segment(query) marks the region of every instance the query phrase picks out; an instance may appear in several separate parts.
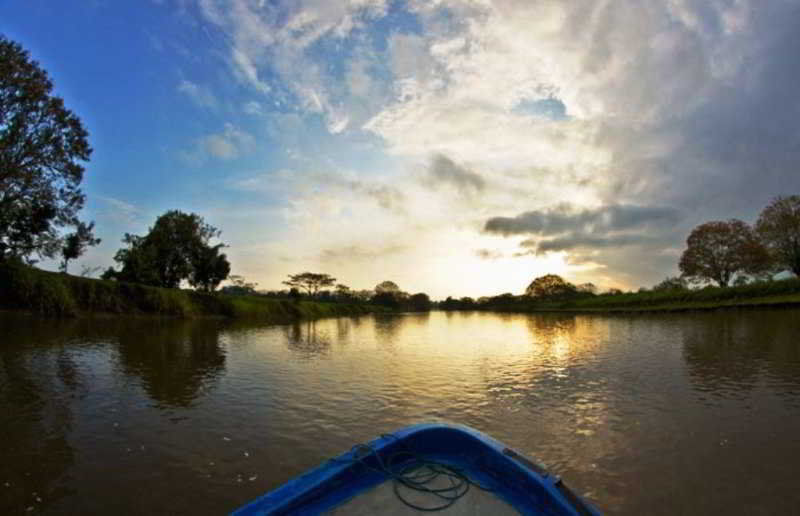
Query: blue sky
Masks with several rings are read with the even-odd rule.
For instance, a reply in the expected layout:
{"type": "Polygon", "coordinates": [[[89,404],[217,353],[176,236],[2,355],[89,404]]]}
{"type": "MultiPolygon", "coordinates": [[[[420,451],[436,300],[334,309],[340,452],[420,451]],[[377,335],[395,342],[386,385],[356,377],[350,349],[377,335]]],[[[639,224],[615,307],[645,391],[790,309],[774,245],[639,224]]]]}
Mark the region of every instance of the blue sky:
{"type": "Polygon", "coordinates": [[[420,0],[152,0],[139,2],[8,0],[0,3],[0,32],[21,43],[52,76],[58,93],[86,124],[95,151],[85,173],[86,218],[95,220],[103,243],[83,257],[82,264],[108,266],[124,232],[143,233],[159,214],[174,208],[197,212],[222,230],[235,271],[267,288],[278,288],[286,274],[309,270],[331,273],[354,288],[369,288],[388,278],[410,292],[425,291],[437,297],[520,292],[534,276],[554,271],[574,281],[629,288],[652,283],[677,272],[677,261],[690,228],[709,219],[739,217],[751,222],[772,196],[799,193],[797,99],[790,87],[800,76],[796,54],[798,1],[758,3],[744,0],[612,2],[420,0]]]}

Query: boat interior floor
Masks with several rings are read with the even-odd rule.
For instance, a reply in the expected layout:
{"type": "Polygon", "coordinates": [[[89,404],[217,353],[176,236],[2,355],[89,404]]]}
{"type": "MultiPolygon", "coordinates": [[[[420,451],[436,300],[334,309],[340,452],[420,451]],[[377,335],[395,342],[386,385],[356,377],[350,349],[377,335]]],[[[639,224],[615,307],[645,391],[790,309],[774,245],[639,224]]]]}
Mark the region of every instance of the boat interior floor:
{"type": "MultiPolygon", "coordinates": [[[[404,504],[397,496],[395,492],[393,482],[389,480],[368,491],[361,493],[354,498],[331,510],[325,514],[341,516],[348,515],[385,515],[389,516],[419,514],[425,513],[412,508],[404,504]]],[[[448,507],[433,514],[458,515],[483,515],[502,516],[511,515],[518,516],[519,512],[510,505],[490,492],[472,486],[465,494],[448,507]]],[[[420,507],[433,507],[441,505],[445,501],[431,494],[407,489],[400,487],[400,494],[409,502],[420,507]]],[[[430,488],[447,488],[450,484],[444,477],[431,483],[430,488]]]]}

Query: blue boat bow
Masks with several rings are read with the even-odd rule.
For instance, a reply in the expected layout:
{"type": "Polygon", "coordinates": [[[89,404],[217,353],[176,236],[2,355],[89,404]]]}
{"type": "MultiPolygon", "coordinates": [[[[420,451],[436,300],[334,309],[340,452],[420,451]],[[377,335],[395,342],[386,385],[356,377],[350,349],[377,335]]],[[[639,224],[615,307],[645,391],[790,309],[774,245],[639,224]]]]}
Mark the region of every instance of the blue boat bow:
{"type": "Polygon", "coordinates": [[[571,491],[558,477],[548,473],[546,469],[479,431],[462,425],[442,424],[418,424],[384,435],[366,445],[358,445],[348,452],[294,479],[236,510],[234,516],[266,515],[319,514],[332,510],[389,480],[395,481],[395,494],[409,506],[415,506],[404,499],[400,492],[407,487],[415,488],[418,479],[427,476],[412,473],[422,467],[429,467],[433,473],[449,474],[451,485],[446,489],[434,489],[428,491],[445,491],[438,497],[446,502],[432,507],[415,507],[426,511],[454,508],[471,485],[488,491],[494,496],[501,499],[522,515],[540,515],[599,516],[600,512],[571,491]]]}

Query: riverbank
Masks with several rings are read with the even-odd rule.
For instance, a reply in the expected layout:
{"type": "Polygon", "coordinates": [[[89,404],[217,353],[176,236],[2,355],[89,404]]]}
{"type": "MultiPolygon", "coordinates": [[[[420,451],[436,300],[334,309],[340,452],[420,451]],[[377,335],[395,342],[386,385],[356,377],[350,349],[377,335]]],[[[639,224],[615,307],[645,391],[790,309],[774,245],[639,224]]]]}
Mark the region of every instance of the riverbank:
{"type": "Polygon", "coordinates": [[[508,303],[503,306],[490,306],[484,309],[498,311],[521,312],[590,312],[594,313],[613,312],[670,312],[714,310],[736,308],[755,308],[800,306],[800,278],[788,279],[734,287],[708,287],[696,290],[680,289],[619,294],[608,294],[584,297],[577,299],[554,301],[537,301],[530,298],[508,303]]]}
{"type": "Polygon", "coordinates": [[[327,303],[322,302],[281,300],[256,296],[235,296],[220,294],[210,294],[187,290],[161,288],[113,281],[78,277],[60,273],[46,271],[19,264],[1,264],[0,269],[0,309],[31,312],[39,315],[53,317],[73,317],[95,315],[146,315],[184,318],[211,317],[247,318],[268,323],[281,323],[325,317],[363,314],[375,311],[375,307],[363,304],[327,303]]]}

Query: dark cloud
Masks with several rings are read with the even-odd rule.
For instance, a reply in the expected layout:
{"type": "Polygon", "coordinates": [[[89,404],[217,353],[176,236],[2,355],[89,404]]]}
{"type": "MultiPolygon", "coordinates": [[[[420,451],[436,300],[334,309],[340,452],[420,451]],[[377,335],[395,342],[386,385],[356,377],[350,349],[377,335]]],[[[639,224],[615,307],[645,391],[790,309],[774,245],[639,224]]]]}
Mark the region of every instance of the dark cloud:
{"type": "Polygon", "coordinates": [[[318,184],[352,191],[354,193],[359,194],[371,199],[384,209],[404,214],[406,197],[404,193],[396,187],[373,181],[357,179],[350,179],[334,173],[317,173],[308,177],[312,177],[312,181],[318,184]]]}
{"type": "MultiPolygon", "coordinates": [[[[605,194],[607,200],[638,198],[641,202],[667,204],[683,208],[687,213],[685,230],[708,220],[735,217],[752,222],[773,196],[800,192],[800,132],[797,121],[800,117],[800,101],[796,86],[800,80],[800,61],[797,57],[800,39],[797,21],[800,17],[800,5],[796,2],[770,2],[749,11],[746,34],[740,47],[721,47],[717,62],[708,61],[702,67],[704,74],[715,65],[729,64],[730,76],[709,76],[695,94],[686,96],[687,109],[674,102],[675,112],[655,120],[647,127],[604,127],[600,137],[602,142],[615,149],[614,160],[609,167],[615,178],[605,194]],[[650,152],[663,146],[668,152],[650,152]]],[[[721,29],[713,24],[713,15],[701,16],[705,31],[716,36],[721,29]]]]}
{"type": "Polygon", "coordinates": [[[568,204],[561,204],[548,209],[526,212],[514,217],[496,217],[488,220],[485,225],[485,231],[506,236],[530,235],[531,237],[521,242],[519,251],[514,253],[514,257],[537,256],[551,252],[567,251],[566,262],[575,265],[593,264],[609,270],[617,277],[633,284],[650,281],[664,276],[676,268],[677,260],[674,251],[676,247],[681,245],[684,235],[675,229],[682,219],[681,213],[675,208],[659,206],[609,205],[591,209],[580,209],[568,204]]]}
{"type": "Polygon", "coordinates": [[[445,155],[437,154],[432,157],[428,172],[426,179],[427,183],[433,186],[450,185],[463,194],[471,194],[478,193],[484,190],[485,186],[485,180],[478,174],[464,167],[457,164],[445,155]]]}
{"type": "Polygon", "coordinates": [[[399,190],[393,187],[382,185],[354,182],[350,182],[350,186],[354,191],[362,193],[373,199],[383,208],[390,211],[403,212],[404,210],[405,195],[399,190]]]}
{"type": "Polygon", "coordinates": [[[598,239],[607,238],[615,233],[633,230],[642,230],[651,227],[663,227],[673,225],[680,220],[679,212],[674,208],[654,206],[620,205],[609,205],[591,209],[578,209],[569,204],[560,204],[555,207],[543,210],[525,212],[514,217],[497,217],[489,219],[484,226],[484,231],[506,236],[528,234],[550,237],[567,234],[577,234],[598,239]]]}
{"type": "Polygon", "coordinates": [[[526,240],[519,245],[523,247],[535,249],[536,254],[540,254],[549,252],[568,251],[576,249],[600,249],[613,247],[638,246],[645,244],[662,242],[665,239],[653,237],[639,233],[603,236],[594,236],[588,235],[578,232],[574,232],[565,236],[543,240],[526,240]]]}

